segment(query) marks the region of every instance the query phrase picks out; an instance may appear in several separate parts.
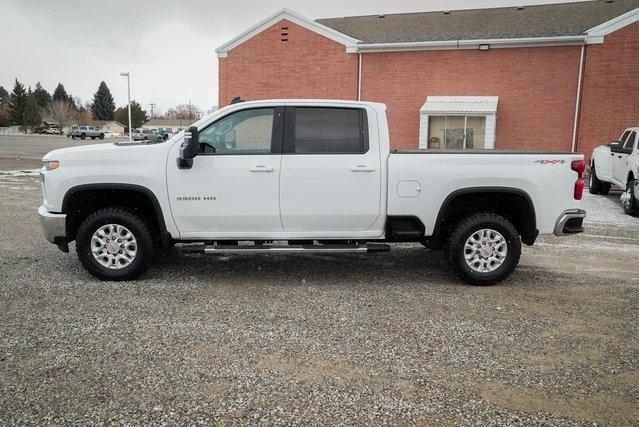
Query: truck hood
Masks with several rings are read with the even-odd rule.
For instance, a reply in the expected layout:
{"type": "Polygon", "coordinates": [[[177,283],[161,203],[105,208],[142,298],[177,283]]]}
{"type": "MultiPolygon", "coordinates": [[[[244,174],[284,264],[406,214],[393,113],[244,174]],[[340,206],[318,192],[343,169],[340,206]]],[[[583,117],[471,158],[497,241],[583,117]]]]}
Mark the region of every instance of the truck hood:
{"type": "Polygon", "coordinates": [[[157,144],[139,143],[111,143],[84,145],[65,148],[54,150],[48,153],[43,157],[42,161],[59,160],[57,161],[71,160],[76,161],[84,159],[89,160],[116,158],[127,158],[133,155],[140,155],[144,151],[161,149],[168,151],[170,144],[164,143],[157,144]]]}

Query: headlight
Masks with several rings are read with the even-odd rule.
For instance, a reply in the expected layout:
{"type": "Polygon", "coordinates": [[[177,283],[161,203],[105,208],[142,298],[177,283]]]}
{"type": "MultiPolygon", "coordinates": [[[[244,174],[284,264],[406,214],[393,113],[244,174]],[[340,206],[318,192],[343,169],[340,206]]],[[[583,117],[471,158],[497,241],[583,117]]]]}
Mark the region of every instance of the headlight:
{"type": "Polygon", "coordinates": [[[50,161],[44,161],[44,165],[45,169],[49,171],[54,170],[60,167],[60,162],[56,160],[52,160],[50,161]]]}

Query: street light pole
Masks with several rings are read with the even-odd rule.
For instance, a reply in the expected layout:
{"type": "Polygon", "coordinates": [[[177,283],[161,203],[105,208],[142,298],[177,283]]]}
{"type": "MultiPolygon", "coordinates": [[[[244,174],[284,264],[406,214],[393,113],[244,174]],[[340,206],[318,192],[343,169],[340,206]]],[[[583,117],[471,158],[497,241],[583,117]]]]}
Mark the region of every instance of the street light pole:
{"type": "Polygon", "coordinates": [[[130,86],[130,73],[128,72],[121,72],[120,74],[121,76],[125,76],[127,78],[128,100],[128,121],[129,139],[130,143],[132,141],[131,116],[131,107],[130,86]]]}

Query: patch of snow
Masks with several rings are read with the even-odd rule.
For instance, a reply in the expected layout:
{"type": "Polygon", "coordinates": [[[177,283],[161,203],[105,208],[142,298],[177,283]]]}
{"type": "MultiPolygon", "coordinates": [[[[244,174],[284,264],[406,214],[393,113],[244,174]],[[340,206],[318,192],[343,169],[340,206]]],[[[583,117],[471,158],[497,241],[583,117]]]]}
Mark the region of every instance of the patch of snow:
{"type": "Polygon", "coordinates": [[[33,170],[26,170],[4,171],[0,171],[0,179],[12,178],[17,177],[23,177],[28,176],[35,177],[39,176],[40,169],[35,169],[33,170]]]}
{"type": "Polygon", "coordinates": [[[627,244],[619,244],[613,243],[609,244],[593,243],[582,242],[578,244],[552,243],[537,242],[534,246],[557,248],[573,249],[579,251],[586,249],[595,252],[618,252],[639,253],[639,245],[627,244]]]}
{"type": "Polygon", "coordinates": [[[586,192],[583,200],[582,207],[587,213],[585,224],[597,224],[595,223],[614,225],[629,228],[627,227],[639,229],[639,218],[631,217],[624,212],[619,198],[621,194],[616,192],[605,196],[599,195],[592,195],[586,192]]]}

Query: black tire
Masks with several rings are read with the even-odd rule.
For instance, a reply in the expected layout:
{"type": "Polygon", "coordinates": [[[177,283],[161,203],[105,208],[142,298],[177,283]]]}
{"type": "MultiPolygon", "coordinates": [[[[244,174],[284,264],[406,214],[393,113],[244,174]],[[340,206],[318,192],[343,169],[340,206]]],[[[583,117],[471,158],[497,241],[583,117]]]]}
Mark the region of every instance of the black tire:
{"type": "Polygon", "coordinates": [[[145,141],[149,140],[147,139],[149,138],[145,136],[143,139],[145,141]]]}
{"type": "Polygon", "coordinates": [[[117,281],[130,280],[136,278],[146,270],[153,256],[153,240],[148,227],[144,219],[134,213],[122,208],[112,207],[101,209],[91,214],[83,221],[78,229],[76,237],[76,251],[79,259],[86,270],[98,279],[108,281],[117,281]],[[95,232],[101,227],[110,224],[117,224],[127,228],[133,235],[137,243],[137,252],[129,265],[118,269],[107,268],[98,262],[93,255],[91,248],[91,240],[95,232]]]}
{"type": "Polygon", "coordinates": [[[99,139],[102,140],[105,138],[104,132],[103,134],[102,132],[99,136],[99,139]]]}
{"type": "Polygon", "coordinates": [[[448,239],[444,252],[447,261],[454,274],[467,284],[481,286],[494,285],[508,278],[518,265],[521,253],[521,242],[519,234],[513,224],[504,217],[491,213],[484,212],[470,215],[461,220],[454,228],[448,239]],[[493,230],[501,234],[506,243],[506,254],[501,265],[491,272],[483,272],[475,271],[466,261],[465,256],[466,250],[465,245],[468,239],[475,233],[485,229],[493,230]]]}
{"type": "Polygon", "coordinates": [[[82,133],[80,136],[81,139],[84,140],[86,139],[86,134],[82,133]]]}
{"type": "Polygon", "coordinates": [[[627,182],[625,194],[629,197],[628,203],[622,203],[623,208],[625,213],[628,215],[635,217],[639,216],[639,205],[634,192],[635,180],[630,180],[627,182]]]}
{"type": "Polygon", "coordinates": [[[597,177],[594,163],[590,169],[589,182],[589,193],[594,195],[599,194],[601,182],[597,177]]]}
{"type": "Polygon", "coordinates": [[[607,195],[610,191],[611,187],[610,183],[599,180],[596,173],[595,165],[593,165],[590,170],[589,183],[589,190],[590,194],[594,194],[607,195]]]}
{"type": "Polygon", "coordinates": [[[93,136],[89,137],[92,139],[90,140],[95,140],[95,137],[93,136]]]}
{"type": "Polygon", "coordinates": [[[75,140],[76,138],[76,136],[72,136],[74,135],[71,136],[72,140],[75,140]]]}

